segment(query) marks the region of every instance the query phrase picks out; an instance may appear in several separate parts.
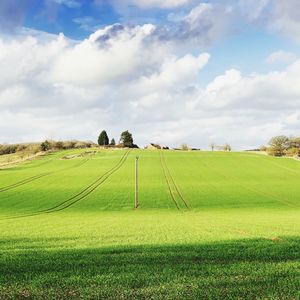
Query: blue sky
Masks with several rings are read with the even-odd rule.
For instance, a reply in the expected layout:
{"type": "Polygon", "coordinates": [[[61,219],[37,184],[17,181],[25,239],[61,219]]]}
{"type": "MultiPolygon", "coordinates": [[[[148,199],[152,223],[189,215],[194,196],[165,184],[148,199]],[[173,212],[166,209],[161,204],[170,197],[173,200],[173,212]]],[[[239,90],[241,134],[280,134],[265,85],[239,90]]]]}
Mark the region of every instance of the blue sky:
{"type": "Polygon", "coordinates": [[[82,39],[87,37],[93,29],[94,26],[100,28],[106,25],[120,22],[120,16],[109,3],[98,5],[91,1],[86,1],[73,2],[79,5],[75,7],[61,4],[42,1],[33,1],[32,5],[30,5],[23,25],[28,27],[57,34],[62,32],[67,36],[74,39],[82,39]],[[91,28],[87,29],[83,29],[78,22],[81,19],[91,19],[88,24],[91,28]]]}
{"type": "Polygon", "coordinates": [[[0,142],[12,142],[22,140],[41,140],[48,137],[59,139],[95,139],[100,129],[105,128],[117,139],[119,132],[126,128],[135,133],[136,143],[143,144],[150,142],[166,143],[175,146],[183,142],[205,149],[210,142],[221,143],[230,142],[236,150],[254,147],[266,142],[270,136],[278,134],[298,135],[300,91],[297,87],[300,49],[300,7],[299,1],[251,0],[204,1],[187,0],[5,0],[0,3],[0,67],[4,73],[0,82],[0,118],[13,125],[0,124],[0,142]],[[20,122],[28,125],[20,131],[18,127],[20,122]],[[80,119],[81,127],[73,120],[80,119]]]}
{"type": "MultiPolygon", "coordinates": [[[[62,32],[68,37],[73,39],[80,40],[87,38],[93,31],[115,23],[136,24],[152,23],[161,25],[169,23],[169,18],[170,14],[183,13],[187,13],[192,6],[163,9],[155,7],[144,9],[132,5],[128,8],[119,10],[109,1],[101,1],[97,2],[92,0],[80,1],[66,1],[59,4],[54,1],[33,1],[29,7],[24,22],[24,26],[51,33],[58,34],[62,32]]],[[[243,73],[262,72],[267,72],[274,69],[274,66],[265,63],[266,57],[271,53],[279,50],[290,51],[299,54],[300,49],[298,44],[263,27],[259,27],[255,24],[251,25],[240,20],[234,27],[232,35],[224,37],[212,44],[202,45],[194,51],[209,51],[213,57],[213,61],[204,71],[202,78],[202,83],[206,84],[218,73],[229,68],[239,68],[243,73]],[[248,51],[252,48],[253,51],[248,51]]],[[[276,66],[277,70],[285,66],[276,66]]]]}

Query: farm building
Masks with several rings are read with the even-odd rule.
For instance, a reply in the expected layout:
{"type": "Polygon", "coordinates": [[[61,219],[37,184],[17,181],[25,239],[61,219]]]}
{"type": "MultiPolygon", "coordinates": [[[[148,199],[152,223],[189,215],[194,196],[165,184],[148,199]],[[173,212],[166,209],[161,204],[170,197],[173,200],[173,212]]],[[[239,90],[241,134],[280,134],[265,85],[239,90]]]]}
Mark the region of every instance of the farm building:
{"type": "Polygon", "coordinates": [[[162,146],[158,144],[151,143],[150,145],[149,143],[149,145],[145,147],[145,149],[152,150],[158,150],[162,149],[165,150],[169,150],[169,147],[165,146],[162,146]]]}
{"type": "Polygon", "coordinates": [[[159,150],[163,148],[160,146],[160,145],[152,143],[149,144],[149,145],[145,147],[145,149],[152,150],[159,150]]]}

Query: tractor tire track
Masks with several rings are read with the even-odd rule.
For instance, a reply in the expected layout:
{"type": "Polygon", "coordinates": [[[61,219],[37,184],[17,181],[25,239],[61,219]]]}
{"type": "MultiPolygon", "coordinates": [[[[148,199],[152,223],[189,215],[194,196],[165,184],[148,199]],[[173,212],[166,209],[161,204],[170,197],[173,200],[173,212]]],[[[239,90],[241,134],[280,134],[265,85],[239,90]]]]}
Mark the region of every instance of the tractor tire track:
{"type": "Polygon", "coordinates": [[[173,194],[170,183],[168,179],[164,164],[163,165],[162,154],[160,154],[160,160],[163,171],[164,177],[166,181],[168,188],[171,198],[175,205],[178,210],[180,210],[180,209],[176,200],[175,196],[173,194]]]}
{"type": "Polygon", "coordinates": [[[167,165],[162,152],[160,154],[160,160],[163,171],[164,177],[166,181],[171,198],[175,205],[178,210],[180,210],[180,208],[179,204],[176,199],[177,198],[179,198],[183,203],[186,208],[188,208],[188,207],[187,203],[179,189],[174,180],[167,165]]]}
{"type": "Polygon", "coordinates": [[[130,150],[129,149],[122,157],[120,161],[116,165],[101,176],[83,190],[77,194],[73,196],[59,204],[47,209],[38,211],[34,213],[23,215],[14,216],[8,217],[1,219],[0,220],[6,220],[24,218],[29,217],[33,217],[38,215],[54,213],[57,212],[62,211],[74,205],[81,200],[85,198],[89,195],[107,180],[122,167],[127,159],[130,152],[130,150]]]}
{"type": "Polygon", "coordinates": [[[3,192],[13,189],[26,184],[51,174],[52,173],[41,173],[43,174],[36,175],[23,180],[13,184],[7,186],[2,188],[0,188],[0,193],[3,192]]]}
{"type": "Polygon", "coordinates": [[[184,204],[186,208],[189,208],[188,202],[184,196],[183,195],[181,191],[176,183],[176,182],[173,177],[167,164],[165,158],[163,154],[163,152],[161,152],[162,158],[168,174],[170,179],[173,184],[175,188],[177,193],[184,204]]]}
{"type": "Polygon", "coordinates": [[[51,172],[43,173],[27,178],[13,184],[0,188],[0,193],[3,192],[10,190],[34,181],[46,176],[61,172],[75,168],[79,167],[86,163],[89,159],[89,158],[82,161],[80,163],[70,167],[55,171],[51,172]]]}
{"type": "Polygon", "coordinates": [[[112,168],[95,180],[92,184],[88,185],[85,189],[73,196],[61,203],[55,206],[45,210],[40,211],[38,212],[48,213],[63,210],[75,204],[89,195],[107,180],[123,166],[130,152],[131,151],[127,151],[122,157],[120,161],[112,168]]]}

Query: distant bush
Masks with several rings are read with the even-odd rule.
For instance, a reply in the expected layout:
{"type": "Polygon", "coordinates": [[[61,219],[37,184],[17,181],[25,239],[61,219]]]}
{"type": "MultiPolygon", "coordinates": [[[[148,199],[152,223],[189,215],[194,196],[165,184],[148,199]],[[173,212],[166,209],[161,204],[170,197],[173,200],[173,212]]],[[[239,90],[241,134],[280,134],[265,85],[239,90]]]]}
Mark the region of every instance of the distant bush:
{"type": "Polygon", "coordinates": [[[40,144],[33,143],[29,143],[25,144],[16,144],[0,145],[0,155],[5,155],[10,154],[19,153],[19,154],[21,158],[35,154],[41,151],[40,146],[40,144]]]}
{"type": "Polygon", "coordinates": [[[190,150],[189,149],[188,145],[184,143],[182,145],[181,143],[180,149],[186,151],[190,150]]]}
{"type": "Polygon", "coordinates": [[[9,145],[0,145],[0,155],[11,154],[16,153],[17,149],[19,145],[15,144],[17,145],[12,145],[13,144],[9,145]]]}
{"type": "Polygon", "coordinates": [[[14,144],[10,144],[0,145],[0,155],[4,155],[18,153],[21,158],[28,157],[42,151],[43,152],[53,150],[76,149],[80,149],[89,148],[97,146],[97,145],[89,141],[88,142],[76,141],[75,140],[71,141],[58,141],[46,140],[41,143],[30,143],[14,144]]]}
{"type": "Polygon", "coordinates": [[[60,150],[64,149],[64,143],[61,141],[56,141],[58,142],[53,142],[52,144],[54,148],[55,149],[60,150]]]}

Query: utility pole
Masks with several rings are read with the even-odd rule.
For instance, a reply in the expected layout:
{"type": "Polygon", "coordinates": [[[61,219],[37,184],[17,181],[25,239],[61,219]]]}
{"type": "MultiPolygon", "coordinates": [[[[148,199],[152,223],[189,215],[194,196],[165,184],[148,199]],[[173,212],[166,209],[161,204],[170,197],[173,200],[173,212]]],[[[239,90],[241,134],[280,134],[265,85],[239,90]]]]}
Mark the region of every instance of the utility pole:
{"type": "Polygon", "coordinates": [[[139,205],[138,196],[138,164],[139,156],[136,156],[135,165],[135,203],[134,208],[137,209],[139,205]]]}

